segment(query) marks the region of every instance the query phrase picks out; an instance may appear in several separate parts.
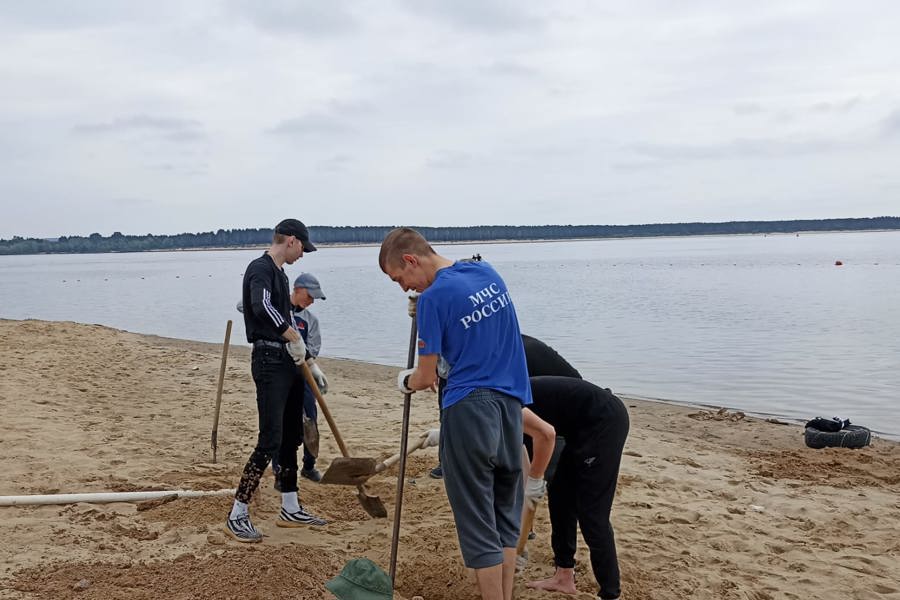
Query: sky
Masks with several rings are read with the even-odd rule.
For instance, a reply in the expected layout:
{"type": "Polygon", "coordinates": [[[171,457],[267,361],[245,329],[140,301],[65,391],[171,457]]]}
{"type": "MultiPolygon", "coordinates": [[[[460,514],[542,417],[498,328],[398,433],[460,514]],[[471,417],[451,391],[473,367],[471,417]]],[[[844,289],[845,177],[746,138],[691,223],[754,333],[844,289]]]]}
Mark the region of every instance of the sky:
{"type": "Polygon", "coordinates": [[[632,2],[489,0],[255,0],[123,2],[119,0],[0,0],[0,238],[98,234],[160,234],[271,226],[285,216],[313,225],[629,224],[698,221],[806,219],[900,215],[900,3],[893,1],[814,1],[636,0],[632,2]]]}

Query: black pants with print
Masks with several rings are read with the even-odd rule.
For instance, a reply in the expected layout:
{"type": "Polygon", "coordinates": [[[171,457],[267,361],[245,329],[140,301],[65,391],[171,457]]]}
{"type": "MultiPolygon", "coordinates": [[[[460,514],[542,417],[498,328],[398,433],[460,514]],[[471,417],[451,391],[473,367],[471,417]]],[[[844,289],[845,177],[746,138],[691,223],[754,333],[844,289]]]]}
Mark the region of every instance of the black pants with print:
{"type": "Polygon", "coordinates": [[[615,493],[622,452],[629,428],[629,419],[625,405],[618,401],[611,408],[606,419],[592,427],[588,434],[580,437],[586,442],[564,447],[554,476],[548,487],[548,505],[552,529],[551,542],[556,566],[564,568],[574,568],[578,525],[590,552],[590,557],[593,573],[600,587],[600,599],[614,599],[620,596],[620,578],[614,534],[609,518],[615,493]]]}
{"type": "Polygon", "coordinates": [[[256,388],[259,429],[257,444],[244,469],[235,497],[239,501],[248,503],[259,484],[261,478],[273,457],[277,455],[281,470],[281,489],[282,493],[297,491],[297,451],[302,433],[302,416],[303,380],[298,375],[297,367],[285,349],[270,347],[260,347],[252,350],[251,369],[256,388]],[[293,388],[299,385],[299,390],[293,388]]]}

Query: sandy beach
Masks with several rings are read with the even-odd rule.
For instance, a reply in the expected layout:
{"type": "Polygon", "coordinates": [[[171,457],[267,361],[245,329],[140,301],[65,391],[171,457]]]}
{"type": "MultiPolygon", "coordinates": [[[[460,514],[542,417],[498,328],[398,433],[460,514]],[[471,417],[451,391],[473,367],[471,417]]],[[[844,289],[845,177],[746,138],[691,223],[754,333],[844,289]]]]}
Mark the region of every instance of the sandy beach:
{"type": "MultiPolygon", "coordinates": [[[[900,445],[876,438],[869,448],[812,450],[803,445],[802,427],[747,417],[739,413],[701,409],[627,399],[633,427],[626,448],[613,515],[623,577],[623,600],[709,599],[900,599],[900,445]]],[[[0,320],[0,457],[3,473],[0,495],[184,489],[211,490],[234,487],[256,438],[256,409],[247,348],[237,323],[224,382],[217,462],[212,464],[210,437],[222,346],[135,334],[96,325],[57,322],[0,320]]],[[[266,536],[263,544],[243,545],[228,540],[221,529],[232,498],[212,497],[153,502],[0,507],[0,520],[9,536],[0,547],[0,598],[109,599],[315,599],[332,597],[322,586],[352,557],[369,557],[387,569],[397,472],[395,467],[371,479],[368,488],[386,503],[389,519],[372,519],[358,505],[354,488],[318,485],[301,479],[302,503],[331,522],[322,529],[282,529],[274,526],[280,499],[267,474],[250,510],[266,536]]],[[[452,518],[442,484],[426,475],[437,460],[435,448],[415,453],[408,463],[399,552],[397,597],[442,600],[475,598],[460,560],[452,518]]],[[[384,458],[398,451],[403,399],[395,387],[396,368],[336,359],[321,360],[332,386],[326,399],[353,455],[384,458]]],[[[553,573],[546,505],[539,507],[527,570],[517,578],[517,599],[595,598],[596,590],[583,543],[578,554],[576,597],[528,591],[523,583],[553,573]]],[[[437,425],[436,397],[421,392],[413,397],[412,434],[437,425]]],[[[323,419],[320,468],[340,453],[323,419]]],[[[406,350],[399,348],[398,369],[406,350]]]]}

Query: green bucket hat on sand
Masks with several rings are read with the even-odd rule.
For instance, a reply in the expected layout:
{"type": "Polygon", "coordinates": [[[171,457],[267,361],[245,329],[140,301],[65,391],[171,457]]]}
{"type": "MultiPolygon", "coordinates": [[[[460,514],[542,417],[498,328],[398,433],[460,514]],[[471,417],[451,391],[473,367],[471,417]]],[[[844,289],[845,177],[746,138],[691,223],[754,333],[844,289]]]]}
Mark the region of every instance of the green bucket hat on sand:
{"type": "Polygon", "coordinates": [[[365,558],[358,558],[350,561],[345,565],[339,575],[325,583],[325,587],[341,600],[391,600],[393,596],[392,583],[390,577],[374,562],[365,558]]]}

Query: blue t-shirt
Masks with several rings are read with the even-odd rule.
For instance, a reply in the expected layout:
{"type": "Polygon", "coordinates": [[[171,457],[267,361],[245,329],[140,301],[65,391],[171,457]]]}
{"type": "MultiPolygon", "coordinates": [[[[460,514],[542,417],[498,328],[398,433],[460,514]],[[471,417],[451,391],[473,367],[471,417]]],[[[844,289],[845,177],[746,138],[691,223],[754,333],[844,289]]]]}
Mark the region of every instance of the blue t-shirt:
{"type": "Polygon", "coordinates": [[[435,280],[421,295],[417,303],[418,351],[420,355],[440,354],[451,364],[447,384],[443,394],[442,407],[447,408],[478,388],[490,388],[517,398],[525,405],[532,402],[524,349],[515,310],[505,284],[499,274],[487,262],[459,262],[438,271],[435,280]]]}

